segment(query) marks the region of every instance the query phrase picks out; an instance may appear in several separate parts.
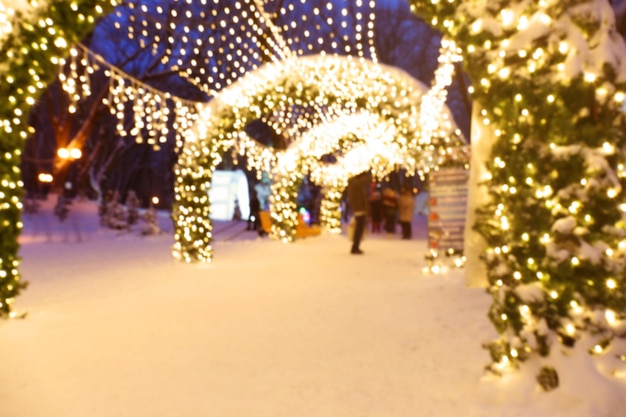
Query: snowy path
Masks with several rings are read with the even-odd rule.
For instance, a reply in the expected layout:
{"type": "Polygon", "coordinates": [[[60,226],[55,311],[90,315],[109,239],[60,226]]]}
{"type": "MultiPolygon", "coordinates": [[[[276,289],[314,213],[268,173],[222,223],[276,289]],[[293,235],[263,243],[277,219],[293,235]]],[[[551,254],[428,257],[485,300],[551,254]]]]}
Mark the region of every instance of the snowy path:
{"type": "Polygon", "coordinates": [[[480,344],[494,335],[486,314],[490,300],[483,290],[465,288],[461,270],[447,276],[425,276],[420,273],[426,242],[370,237],[363,244],[364,256],[349,256],[349,244],[344,236],[323,235],[287,245],[256,236],[253,232],[241,233],[237,241],[215,241],[215,261],[209,265],[183,265],[170,257],[171,235],[144,238],[93,229],[82,223],[84,238],[80,244],[54,237],[51,244],[26,232],[22,249],[24,277],[31,285],[18,299],[18,308],[29,311],[27,319],[0,322],[2,370],[0,374],[0,417],[489,417],[572,416],[576,413],[543,413],[525,403],[489,398],[480,382],[488,356],[480,344]]]}

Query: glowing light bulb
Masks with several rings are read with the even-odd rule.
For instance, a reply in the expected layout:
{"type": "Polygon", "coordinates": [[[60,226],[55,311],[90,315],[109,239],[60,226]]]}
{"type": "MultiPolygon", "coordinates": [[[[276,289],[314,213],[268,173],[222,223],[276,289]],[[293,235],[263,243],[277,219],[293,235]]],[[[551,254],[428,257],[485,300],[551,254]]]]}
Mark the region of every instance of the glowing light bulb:
{"type": "Polygon", "coordinates": [[[608,309],[605,312],[605,317],[609,325],[613,325],[616,323],[617,319],[616,313],[612,310],[608,309]]]}

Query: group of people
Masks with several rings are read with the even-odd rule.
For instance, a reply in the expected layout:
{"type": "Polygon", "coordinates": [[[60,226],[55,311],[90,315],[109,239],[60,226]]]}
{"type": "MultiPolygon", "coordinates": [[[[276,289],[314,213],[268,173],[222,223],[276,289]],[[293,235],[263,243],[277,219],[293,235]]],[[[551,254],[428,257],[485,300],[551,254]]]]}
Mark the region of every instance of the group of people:
{"type": "Polygon", "coordinates": [[[415,207],[415,202],[412,190],[408,187],[401,187],[399,195],[392,187],[384,187],[381,192],[376,184],[372,183],[370,172],[364,172],[349,179],[347,191],[348,202],[352,210],[355,223],[352,235],[352,241],[351,254],[363,254],[360,246],[369,216],[371,220],[371,233],[381,233],[381,225],[389,236],[396,234],[396,222],[401,224],[401,239],[412,239],[412,223],[415,207]]]}
{"type": "MultiPolygon", "coordinates": [[[[371,173],[365,171],[349,179],[347,190],[348,202],[353,215],[354,226],[353,224],[351,254],[363,254],[360,245],[367,226],[368,216],[371,221],[371,233],[381,233],[383,229],[389,236],[396,235],[396,222],[401,225],[401,239],[412,239],[412,221],[414,216],[415,202],[412,190],[408,187],[401,187],[399,195],[392,187],[385,187],[381,190],[372,180],[371,173]]],[[[260,223],[260,210],[264,205],[253,191],[250,201],[250,215],[248,221],[247,230],[256,230],[262,237],[263,233],[260,223]]]]}
{"type": "Polygon", "coordinates": [[[411,225],[415,208],[415,203],[413,194],[410,188],[402,186],[399,195],[392,187],[385,187],[381,192],[375,184],[372,184],[369,200],[370,206],[371,228],[371,233],[382,233],[381,226],[387,234],[392,235],[396,233],[396,223],[400,223],[401,227],[401,235],[403,239],[412,239],[412,229],[411,225]]]}

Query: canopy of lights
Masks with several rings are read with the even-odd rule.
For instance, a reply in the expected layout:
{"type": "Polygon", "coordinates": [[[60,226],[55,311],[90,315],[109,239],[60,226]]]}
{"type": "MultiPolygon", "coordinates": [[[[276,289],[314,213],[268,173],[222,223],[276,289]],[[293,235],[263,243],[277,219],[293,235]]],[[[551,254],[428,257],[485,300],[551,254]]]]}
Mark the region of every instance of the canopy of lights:
{"type": "MultiPolygon", "coordinates": [[[[191,64],[179,75],[206,93],[209,98],[215,98],[223,88],[231,84],[247,73],[267,63],[282,61],[299,56],[337,54],[357,57],[377,61],[373,38],[375,25],[375,1],[347,0],[314,4],[300,0],[259,2],[252,0],[183,0],[159,2],[131,1],[119,6],[114,15],[114,27],[127,34],[129,39],[154,53],[163,52],[162,66],[176,71],[184,62],[191,64]]],[[[118,119],[118,135],[133,137],[140,143],[146,142],[157,148],[167,140],[170,133],[186,131],[195,118],[193,103],[157,90],[110,64],[100,55],[80,43],[72,48],[69,59],[58,61],[62,67],[69,67],[69,72],[61,71],[61,78],[64,88],[73,99],[69,109],[74,111],[76,103],[92,93],[89,84],[89,75],[105,68],[110,79],[110,90],[105,100],[118,119]],[[128,117],[134,118],[129,128],[128,117]]],[[[182,137],[177,134],[177,146],[182,146],[182,137]]]]}

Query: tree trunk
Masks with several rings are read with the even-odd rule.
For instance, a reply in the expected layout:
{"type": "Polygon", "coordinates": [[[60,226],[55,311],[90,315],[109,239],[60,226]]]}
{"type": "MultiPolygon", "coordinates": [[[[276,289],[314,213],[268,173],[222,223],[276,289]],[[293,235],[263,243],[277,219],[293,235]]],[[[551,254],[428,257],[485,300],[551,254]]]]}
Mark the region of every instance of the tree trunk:
{"type": "Polygon", "coordinates": [[[488,195],[485,187],[479,185],[488,173],[484,163],[490,158],[492,147],[496,139],[490,126],[485,126],[480,115],[480,106],[474,102],[471,124],[471,151],[470,174],[468,189],[468,195],[467,214],[464,235],[464,253],[466,257],[466,285],[470,287],[488,287],[487,273],[485,263],[480,260],[480,256],[486,248],[486,243],[483,237],[473,229],[476,219],[475,209],[488,201],[488,195]]]}

